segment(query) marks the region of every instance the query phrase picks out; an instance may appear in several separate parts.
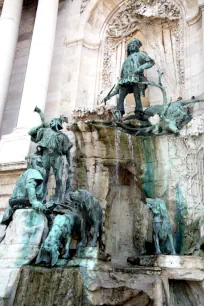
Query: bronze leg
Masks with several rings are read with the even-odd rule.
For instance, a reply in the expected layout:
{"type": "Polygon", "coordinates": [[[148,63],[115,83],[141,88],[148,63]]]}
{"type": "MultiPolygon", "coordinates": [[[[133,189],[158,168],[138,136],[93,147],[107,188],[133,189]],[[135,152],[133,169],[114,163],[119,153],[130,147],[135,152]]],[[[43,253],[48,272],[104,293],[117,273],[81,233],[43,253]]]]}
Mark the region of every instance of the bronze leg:
{"type": "Polygon", "coordinates": [[[134,86],[133,84],[133,90],[135,101],[136,106],[135,109],[135,114],[139,109],[139,111],[143,111],[142,103],[141,102],[141,98],[140,91],[138,85],[139,84],[135,84],[134,86]]]}
{"type": "Polygon", "coordinates": [[[125,114],[124,103],[125,98],[129,92],[128,89],[128,87],[120,87],[119,92],[119,97],[117,105],[117,111],[120,111],[123,116],[124,112],[125,114]]]}

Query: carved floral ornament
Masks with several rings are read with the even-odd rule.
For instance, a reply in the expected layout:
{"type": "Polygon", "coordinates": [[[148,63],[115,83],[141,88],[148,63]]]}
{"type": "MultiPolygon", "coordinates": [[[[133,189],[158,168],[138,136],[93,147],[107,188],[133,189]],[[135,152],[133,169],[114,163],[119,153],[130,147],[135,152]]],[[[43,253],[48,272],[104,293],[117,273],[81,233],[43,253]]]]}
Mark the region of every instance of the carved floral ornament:
{"type": "MultiPolygon", "coordinates": [[[[114,71],[113,58],[116,57],[114,54],[116,48],[122,41],[124,46],[137,32],[141,32],[144,38],[148,43],[150,48],[155,51],[156,55],[158,53],[157,57],[153,57],[158,64],[158,68],[163,71],[166,69],[165,64],[162,59],[163,55],[159,53],[159,48],[157,40],[150,34],[154,33],[156,28],[168,28],[173,38],[175,53],[175,63],[176,69],[179,74],[179,82],[182,88],[184,81],[184,75],[182,58],[183,58],[183,18],[180,9],[176,4],[169,0],[157,0],[153,1],[143,0],[138,1],[130,0],[121,5],[110,20],[106,27],[105,33],[102,76],[101,90],[106,91],[112,87],[114,71]],[[152,39],[148,38],[152,37],[152,39]]],[[[122,50],[122,57],[124,57],[124,50],[122,50]]],[[[172,83],[170,79],[168,83],[172,83]]]]}
{"type": "Polygon", "coordinates": [[[82,14],[86,8],[88,4],[90,1],[91,0],[82,0],[81,3],[80,13],[82,14]]]}
{"type": "Polygon", "coordinates": [[[153,17],[162,19],[175,20],[179,19],[180,15],[180,11],[178,7],[171,1],[167,0],[153,1],[143,0],[135,2],[134,0],[129,1],[124,3],[120,8],[117,14],[110,23],[108,27],[107,34],[110,37],[118,38],[123,36],[124,37],[129,35],[138,29],[139,22],[143,17],[147,17],[151,18],[153,17]]]}

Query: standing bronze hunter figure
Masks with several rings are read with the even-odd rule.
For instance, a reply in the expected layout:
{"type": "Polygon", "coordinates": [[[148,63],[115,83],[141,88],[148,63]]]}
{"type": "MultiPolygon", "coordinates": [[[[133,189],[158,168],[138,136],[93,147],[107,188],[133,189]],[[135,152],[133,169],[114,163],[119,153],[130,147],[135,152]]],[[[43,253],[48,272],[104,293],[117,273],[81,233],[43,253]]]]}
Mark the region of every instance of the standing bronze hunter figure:
{"type": "Polygon", "coordinates": [[[115,95],[119,93],[119,98],[117,104],[117,117],[121,117],[125,114],[124,103],[125,98],[129,93],[133,93],[134,95],[136,107],[135,108],[135,114],[140,116],[143,110],[141,100],[141,95],[145,97],[145,90],[148,86],[140,83],[148,81],[144,75],[144,70],[151,68],[155,64],[154,60],[150,58],[146,52],[141,52],[140,48],[142,45],[141,41],[137,39],[132,39],[129,43],[127,47],[127,57],[123,64],[121,72],[120,80],[108,94],[104,100],[105,102],[115,95]]]}

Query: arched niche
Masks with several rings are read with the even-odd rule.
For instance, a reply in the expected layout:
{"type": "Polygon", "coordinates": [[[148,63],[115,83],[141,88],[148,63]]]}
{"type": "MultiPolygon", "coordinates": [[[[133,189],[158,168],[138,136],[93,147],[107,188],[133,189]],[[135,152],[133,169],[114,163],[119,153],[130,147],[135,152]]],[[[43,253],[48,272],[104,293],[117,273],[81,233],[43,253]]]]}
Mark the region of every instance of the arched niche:
{"type": "MultiPolygon", "coordinates": [[[[203,40],[202,19],[200,15],[195,18],[196,12],[198,13],[198,0],[189,1],[175,0],[162,1],[154,0],[124,1],[116,0],[112,1],[108,0],[84,0],[80,18],[79,26],[73,29],[73,35],[69,35],[71,38],[68,44],[71,46],[77,44],[77,53],[73,46],[71,50],[72,57],[76,54],[78,66],[76,72],[78,75],[75,97],[73,93],[73,86],[71,86],[67,95],[71,97],[75,101],[75,108],[92,108],[99,104],[103,97],[111,88],[117,79],[117,74],[120,69],[120,65],[117,59],[118,52],[125,56],[125,50],[128,40],[132,37],[141,37],[143,44],[143,49],[151,55],[155,60],[157,64],[155,67],[147,71],[148,78],[157,78],[156,68],[164,70],[165,74],[162,81],[167,85],[168,99],[174,99],[181,95],[184,98],[188,98],[193,95],[200,96],[204,93],[203,76],[204,66],[202,62],[203,54],[202,48],[203,40]],[[116,24],[121,11],[125,13],[128,11],[128,6],[130,11],[132,10],[134,17],[140,19],[136,28],[132,31],[116,39],[112,38],[107,42],[111,27],[116,24]],[[191,23],[189,20],[190,12],[191,14],[191,23]],[[123,46],[121,51],[115,51],[120,49],[123,46]],[[152,37],[156,35],[156,39],[152,37]]],[[[147,96],[144,105],[148,105],[149,101],[154,104],[159,100],[160,94],[159,90],[151,88],[149,94],[150,100],[146,91],[147,96]]]]}
{"type": "MultiPolygon", "coordinates": [[[[184,17],[185,11],[183,7],[172,1],[136,1],[129,0],[118,5],[106,21],[101,34],[101,40],[100,77],[98,80],[98,91],[106,94],[117,81],[119,78],[122,64],[126,56],[127,43],[133,38],[139,38],[143,45],[141,50],[146,51],[155,61],[155,66],[146,71],[146,75],[149,80],[154,81],[158,81],[158,70],[164,73],[163,77],[163,81],[166,87],[169,101],[183,95],[185,82],[184,75],[184,17]]],[[[162,103],[162,97],[161,92],[156,88],[150,86],[146,93],[146,97],[143,101],[143,105],[147,106],[162,103]]],[[[134,101],[133,96],[128,96],[126,100],[127,105],[130,109],[134,107],[134,101]]]]}

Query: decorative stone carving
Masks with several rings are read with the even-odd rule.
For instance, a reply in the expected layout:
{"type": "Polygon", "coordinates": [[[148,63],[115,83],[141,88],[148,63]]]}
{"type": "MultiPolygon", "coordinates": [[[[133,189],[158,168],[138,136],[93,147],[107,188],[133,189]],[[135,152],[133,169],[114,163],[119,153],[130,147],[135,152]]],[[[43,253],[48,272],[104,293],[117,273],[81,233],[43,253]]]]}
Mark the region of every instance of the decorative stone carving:
{"type": "Polygon", "coordinates": [[[127,37],[133,33],[137,30],[141,28],[141,23],[144,23],[149,26],[152,23],[145,17],[154,17],[162,19],[167,18],[171,20],[179,19],[180,15],[180,11],[178,7],[171,1],[155,1],[151,3],[144,3],[144,1],[139,1],[135,2],[134,0],[129,1],[124,3],[120,8],[118,12],[109,25],[107,30],[107,34],[109,37],[116,38],[127,37]]]}
{"type": "Polygon", "coordinates": [[[82,0],[81,3],[80,13],[82,14],[86,8],[88,4],[90,1],[91,0],[82,0]]]}

